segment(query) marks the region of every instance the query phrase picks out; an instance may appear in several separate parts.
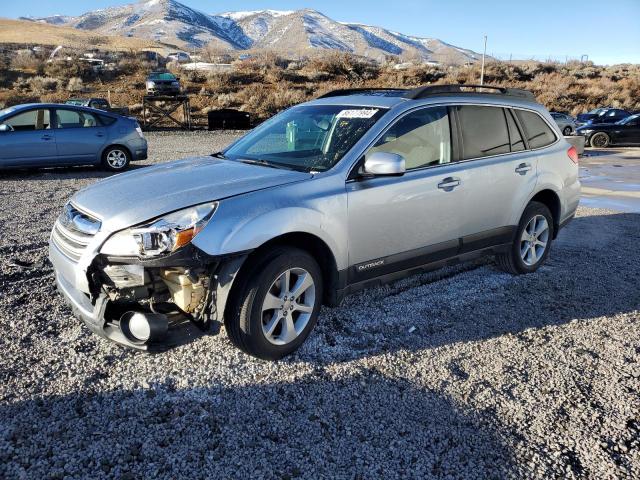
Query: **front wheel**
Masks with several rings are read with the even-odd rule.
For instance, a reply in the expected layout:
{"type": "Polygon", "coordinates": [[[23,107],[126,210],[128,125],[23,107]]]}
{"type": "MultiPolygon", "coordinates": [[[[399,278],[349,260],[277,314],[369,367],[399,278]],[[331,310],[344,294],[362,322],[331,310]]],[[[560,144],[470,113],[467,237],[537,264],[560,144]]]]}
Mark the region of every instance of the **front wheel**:
{"type": "Polygon", "coordinates": [[[592,147],[599,148],[605,148],[609,146],[610,142],[610,137],[606,133],[602,132],[596,132],[591,138],[590,143],[592,147]]]}
{"type": "Polygon", "coordinates": [[[544,204],[537,202],[531,202],[526,208],[519,223],[513,243],[509,251],[496,255],[496,261],[499,268],[509,273],[516,274],[533,273],[545,262],[549,254],[553,237],[553,218],[548,208],[544,204]]]}
{"type": "Polygon", "coordinates": [[[321,270],[314,258],[305,251],[288,247],[279,247],[270,252],[260,260],[255,262],[238,280],[238,285],[225,316],[225,327],[232,343],[245,352],[258,358],[269,360],[277,360],[297,350],[306,339],[316,324],[323,294],[321,270]]]}
{"type": "Polygon", "coordinates": [[[566,126],[563,130],[563,135],[566,136],[570,136],[572,133],[572,127],[568,126],[566,126]]]}
{"type": "Polygon", "coordinates": [[[103,154],[102,164],[105,169],[112,172],[119,172],[125,170],[129,165],[131,161],[131,156],[127,150],[118,146],[108,148],[103,154]]]}

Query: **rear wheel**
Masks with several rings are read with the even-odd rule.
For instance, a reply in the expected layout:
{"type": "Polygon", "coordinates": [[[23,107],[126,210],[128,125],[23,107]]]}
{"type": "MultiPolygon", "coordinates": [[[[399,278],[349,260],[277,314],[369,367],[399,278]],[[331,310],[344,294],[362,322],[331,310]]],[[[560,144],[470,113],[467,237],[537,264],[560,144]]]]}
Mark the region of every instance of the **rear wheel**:
{"type": "Polygon", "coordinates": [[[531,202],[525,210],[519,223],[513,243],[509,251],[496,255],[497,266],[508,273],[517,274],[523,274],[535,272],[546,260],[549,254],[553,237],[553,218],[548,208],[544,204],[537,202],[531,202]]]}
{"type": "Polygon", "coordinates": [[[590,143],[592,147],[599,148],[604,148],[608,147],[610,143],[610,139],[609,135],[603,132],[596,132],[591,138],[590,143]]]}
{"type": "Polygon", "coordinates": [[[123,171],[129,166],[131,159],[129,152],[125,149],[118,146],[110,147],[103,153],[102,163],[104,168],[109,171],[116,172],[123,171]]]}
{"type": "Polygon", "coordinates": [[[570,126],[566,126],[563,130],[563,135],[566,136],[570,136],[572,133],[572,128],[570,126]]]}
{"type": "Polygon", "coordinates": [[[276,360],[288,355],[299,348],[315,326],[321,305],[322,293],[322,272],[316,261],[306,252],[292,247],[278,247],[256,262],[242,275],[225,316],[225,327],[232,343],[247,353],[264,360],[276,360]]]}

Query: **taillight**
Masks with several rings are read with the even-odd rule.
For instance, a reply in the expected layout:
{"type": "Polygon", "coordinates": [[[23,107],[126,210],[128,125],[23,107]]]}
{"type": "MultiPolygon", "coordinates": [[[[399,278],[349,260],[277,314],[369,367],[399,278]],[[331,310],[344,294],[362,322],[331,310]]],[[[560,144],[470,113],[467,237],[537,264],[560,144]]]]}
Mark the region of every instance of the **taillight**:
{"type": "Polygon", "coordinates": [[[571,146],[568,150],[567,153],[568,157],[576,164],[580,163],[579,162],[579,157],[578,152],[575,146],[571,146]]]}

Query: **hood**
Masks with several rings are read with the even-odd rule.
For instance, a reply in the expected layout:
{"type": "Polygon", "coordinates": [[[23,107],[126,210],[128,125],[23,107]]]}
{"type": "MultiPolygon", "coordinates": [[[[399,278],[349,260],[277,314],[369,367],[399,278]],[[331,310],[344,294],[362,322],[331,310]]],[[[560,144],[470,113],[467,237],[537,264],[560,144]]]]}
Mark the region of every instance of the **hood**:
{"type": "Polygon", "coordinates": [[[600,130],[605,130],[618,128],[621,126],[619,126],[614,123],[594,123],[588,122],[588,123],[580,127],[579,126],[579,130],[591,130],[596,128],[600,130]]]}
{"type": "Polygon", "coordinates": [[[311,174],[247,164],[210,157],[197,157],[159,165],[117,175],[98,182],[78,192],[72,199],[75,206],[100,219],[104,228],[110,231],[116,231],[154,218],[164,214],[201,203],[218,200],[284,184],[312,178],[311,174]]]}

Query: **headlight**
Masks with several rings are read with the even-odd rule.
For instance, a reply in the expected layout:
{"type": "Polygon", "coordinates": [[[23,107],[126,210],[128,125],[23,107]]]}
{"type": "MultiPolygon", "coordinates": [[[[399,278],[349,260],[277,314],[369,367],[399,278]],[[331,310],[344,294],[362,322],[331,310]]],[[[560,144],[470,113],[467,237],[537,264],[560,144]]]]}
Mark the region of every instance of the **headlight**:
{"type": "Polygon", "coordinates": [[[178,81],[174,81],[173,83],[172,81],[172,86],[175,87],[179,87],[180,85],[178,81]]]}
{"type": "Polygon", "coordinates": [[[195,237],[207,224],[217,209],[218,203],[214,202],[199,205],[171,213],[142,225],[118,232],[112,235],[101,248],[101,254],[126,257],[134,256],[153,257],[171,253],[183,246],[189,244],[195,237]]]}
{"type": "Polygon", "coordinates": [[[581,129],[579,133],[582,134],[589,134],[593,132],[595,130],[591,129],[581,129]]]}

